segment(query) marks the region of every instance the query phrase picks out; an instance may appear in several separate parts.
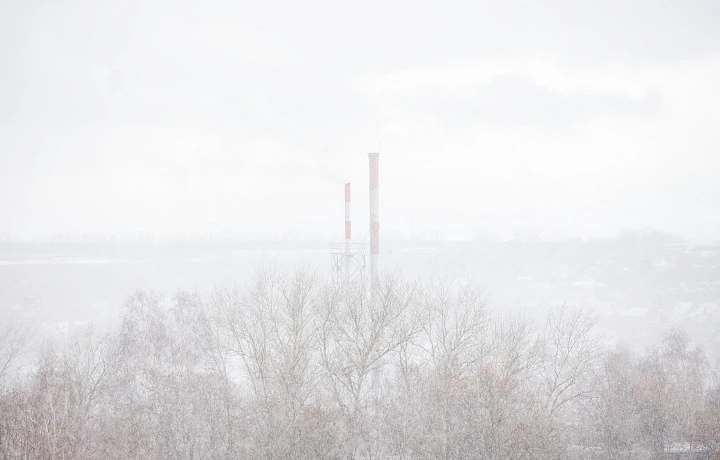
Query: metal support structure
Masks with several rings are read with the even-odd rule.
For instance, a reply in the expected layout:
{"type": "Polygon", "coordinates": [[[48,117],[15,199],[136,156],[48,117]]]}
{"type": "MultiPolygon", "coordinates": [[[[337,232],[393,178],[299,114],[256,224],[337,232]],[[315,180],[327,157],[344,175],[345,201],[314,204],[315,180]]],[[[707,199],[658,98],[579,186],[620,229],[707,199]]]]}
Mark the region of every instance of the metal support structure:
{"type": "Polygon", "coordinates": [[[346,242],[333,244],[331,248],[331,267],[332,281],[337,285],[361,285],[365,277],[366,267],[366,257],[367,249],[365,244],[360,242],[346,242]]]}

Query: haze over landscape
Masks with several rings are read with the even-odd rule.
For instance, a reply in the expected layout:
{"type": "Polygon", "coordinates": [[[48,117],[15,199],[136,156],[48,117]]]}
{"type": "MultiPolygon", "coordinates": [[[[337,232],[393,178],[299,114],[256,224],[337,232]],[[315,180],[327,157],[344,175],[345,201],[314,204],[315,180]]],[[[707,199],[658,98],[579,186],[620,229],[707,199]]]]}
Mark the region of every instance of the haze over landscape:
{"type": "Polygon", "coordinates": [[[720,35],[720,3],[712,1],[498,2],[483,1],[301,2],[31,0],[0,5],[0,459],[253,458],[709,459],[720,455],[720,35]],[[379,192],[376,166],[368,152],[379,152],[379,192]]]}
{"type": "MultiPolygon", "coordinates": [[[[657,228],[688,238],[717,241],[720,213],[715,212],[720,168],[718,122],[720,64],[717,2],[585,2],[573,6],[554,3],[519,6],[503,2],[364,2],[360,4],[265,2],[78,2],[4,2],[0,9],[0,56],[4,64],[0,79],[0,231],[18,239],[69,232],[230,232],[250,234],[294,232],[331,236],[343,211],[336,205],[338,183],[365,183],[364,152],[383,151],[383,230],[400,234],[437,232],[443,238],[469,238],[477,229],[509,237],[529,227],[542,233],[581,237],[611,236],[626,228],[657,228]]],[[[367,215],[360,200],[355,216],[367,215]]]]}

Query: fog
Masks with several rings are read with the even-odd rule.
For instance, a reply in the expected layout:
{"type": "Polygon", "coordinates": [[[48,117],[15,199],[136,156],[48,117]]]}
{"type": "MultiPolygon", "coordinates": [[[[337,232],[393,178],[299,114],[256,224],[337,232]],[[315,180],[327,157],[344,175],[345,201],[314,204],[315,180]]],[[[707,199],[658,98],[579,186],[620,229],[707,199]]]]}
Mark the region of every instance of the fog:
{"type": "MultiPolygon", "coordinates": [[[[205,232],[333,234],[342,211],[337,206],[337,183],[366,181],[364,152],[382,150],[384,232],[436,232],[446,238],[469,238],[477,229],[508,236],[527,228],[570,236],[611,236],[626,228],[657,228],[690,238],[713,242],[720,227],[719,214],[712,211],[718,191],[718,114],[720,66],[717,2],[596,2],[573,6],[553,2],[530,5],[501,5],[496,2],[365,2],[361,5],[219,2],[4,2],[0,11],[0,188],[0,231],[19,239],[68,232],[205,232]]],[[[358,199],[355,216],[367,215],[358,199]]]]}
{"type": "Polygon", "coordinates": [[[0,458],[704,458],[720,453],[720,112],[720,3],[712,1],[498,2],[483,1],[301,2],[33,0],[0,2],[0,458]],[[379,272],[371,272],[372,243],[368,152],[379,152],[379,272]],[[353,256],[344,238],[344,186],[352,183],[352,241],[363,249],[353,256]]]}

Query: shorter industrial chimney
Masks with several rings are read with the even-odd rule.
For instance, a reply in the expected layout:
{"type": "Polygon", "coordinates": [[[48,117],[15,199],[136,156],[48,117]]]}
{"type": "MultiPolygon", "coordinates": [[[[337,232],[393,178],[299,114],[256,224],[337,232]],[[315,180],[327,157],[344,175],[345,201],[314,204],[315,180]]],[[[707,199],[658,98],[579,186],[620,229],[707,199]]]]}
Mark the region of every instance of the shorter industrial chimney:
{"type": "Polygon", "coordinates": [[[371,287],[378,280],[380,243],[379,236],[379,152],[368,154],[369,160],[369,225],[370,247],[370,279],[371,287]]]}
{"type": "Polygon", "coordinates": [[[366,275],[366,244],[361,242],[352,242],[352,235],[351,210],[351,183],[344,183],[344,190],[345,217],[344,222],[344,242],[333,244],[331,248],[331,270],[333,282],[339,286],[344,286],[361,284],[366,275]]]}
{"type": "Polygon", "coordinates": [[[352,238],[351,217],[351,184],[346,182],[345,187],[345,242],[350,243],[352,238]]]}

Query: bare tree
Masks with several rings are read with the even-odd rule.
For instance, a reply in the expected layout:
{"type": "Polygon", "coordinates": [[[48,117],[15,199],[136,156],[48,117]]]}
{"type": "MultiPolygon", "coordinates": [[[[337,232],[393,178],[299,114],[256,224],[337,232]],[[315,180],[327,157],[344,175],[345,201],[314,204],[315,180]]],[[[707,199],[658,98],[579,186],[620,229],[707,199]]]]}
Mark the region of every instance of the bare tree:
{"type": "Polygon", "coordinates": [[[485,300],[481,294],[468,285],[453,285],[446,280],[419,291],[418,308],[418,320],[420,331],[416,344],[427,353],[436,372],[448,379],[459,378],[478,365],[482,357],[482,346],[486,338],[484,333],[488,322],[488,315],[485,300]]]}
{"type": "Polygon", "coordinates": [[[120,355],[118,381],[114,388],[113,399],[118,402],[113,408],[109,421],[115,428],[106,432],[105,445],[109,446],[104,455],[113,458],[188,458],[227,455],[227,436],[215,428],[225,416],[222,405],[216,403],[226,394],[222,377],[215,369],[201,346],[205,336],[202,307],[199,296],[189,293],[178,293],[175,297],[139,292],[128,299],[124,317],[115,344],[120,355]]]}
{"type": "Polygon", "coordinates": [[[289,274],[279,273],[275,268],[264,268],[257,271],[248,285],[216,291],[211,302],[216,321],[221,328],[227,349],[242,362],[245,377],[249,383],[254,399],[252,403],[258,418],[256,425],[262,430],[259,434],[264,440],[263,456],[287,455],[296,456],[298,452],[298,444],[302,438],[300,418],[306,414],[305,409],[321,376],[321,368],[318,350],[318,297],[322,287],[315,275],[302,270],[289,274]]]}
{"type": "Polygon", "coordinates": [[[705,415],[712,412],[712,393],[705,392],[707,364],[703,351],[692,346],[686,334],[671,330],[664,338],[661,346],[650,349],[643,357],[635,358],[623,347],[611,353],[605,361],[602,380],[591,413],[591,429],[596,435],[595,440],[609,458],[657,458],[666,454],[668,450],[677,449],[690,451],[712,447],[712,443],[705,433],[712,433],[712,423],[707,423],[705,415]]]}
{"type": "Polygon", "coordinates": [[[583,398],[588,398],[594,393],[591,384],[594,376],[600,368],[602,353],[602,343],[593,330],[594,322],[588,314],[579,309],[572,309],[561,307],[550,311],[541,336],[542,364],[539,369],[541,379],[542,391],[545,396],[545,408],[552,417],[569,404],[583,398]]]}
{"type": "Polygon", "coordinates": [[[699,445],[705,447],[708,453],[720,458],[720,385],[715,384],[706,392],[705,399],[704,410],[698,417],[698,437],[699,445]]]}
{"type": "Polygon", "coordinates": [[[8,377],[12,372],[16,363],[17,359],[26,348],[30,339],[30,328],[12,320],[0,324],[0,395],[2,395],[8,377]]]}
{"type": "Polygon", "coordinates": [[[90,330],[80,332],[61,348],[46,346],[42,351],[36,370],[23,380],[23,385],[12,392],[13,404],[6,406],[10,429],[14,431],[11,443],[5,446],[6,452],[13,452],[12,456],[28,456],[34,458],[97,458],[100,451],[97,434],[105,419],[104,409],[107,405],[105,386],[110,383],[113,366],[112,356],[108,351],[108,341],[106,337],[95,334],[90,330]]]}
{"type": "Polygon", "coordinates": [[[588,409],[588,416],[589,426],[586,433],[582,433],[585,445],[595,446],[602,449],[603,455],[611,459],[639,458],[643,455],[639,429],[642,415],[638,411],[638,378],[635,358],[626,346],[621,346],[607,354],[604,360],[599,378],[595,382],[597,393],[588,409]]]}
{"type": "Polygon", "coordinates": [[[412,338],[416,330],[409,313],[417,289],[414,285],[403,283],[398,275],[386,275],[373,285],[372,295],[368,296],[364,286],[328,290],[323,303],[324,310],[320,328],[321,352],[323,362],[328,375],[327,383],[333,400],[346,416],[348,441],[347,445],[352,456],[359,448],[372,450],[377,447],[371,439],[372,428],[367,419],[372,390],[381,379],[380,372],[393,354],[412,338]]]}
{"type": "Polygon", "coordinates": [[[482,363],[477,367],[474,379],[474,386],[481,416],[474,428],[478,433],[478,443],[475,448],[476,453],[485,458],[542,458],[558,454],[551,444],[540,433],[546,434],[547,419],[544,415],[538,394],[533,386],[533,378],[541,363],[541,357],[535,332],[528,321],[522,318],[497,320],[486,342],[486,353],[482,363]]]}
{"type": "Polygon", "coordinates": [[[678,331],[671,331],[664,336],[661,347],[652,349],[638,364],[638,379],[640,412],[644,415],[640,429],[646,443],[655,455],[662,453],[670,444],[691,444],[696,441],[696,419],[702,408],[707,363],[703,351],[692,346],[686,334],[678,331]]]}
{"type": "Polygon", "coordinates": [[[127,300],[120,330],[106,336],[88,331],[76,335],[65,345],[45,346],[33,370],[8,380],[27,337],[16,329],[4,327],[0,350],[3,387],[0,393],[0,458],[217,458],[399,458],[452,459],[662,458],[672,450],[707,454],[718,451],[720,401],[717,382],[710,386],[706,356],[683,333],[671,331],[660,345],[637,357],[621,346],[607,354],[588,314],[568,308],[552,309],[545,323],[536,326],[525,319],[490,316],[482,295],[466,285],[444,282],[428,285],[404,283],[399,276],[386,276],[374,285],[371,297],[363,286],[341,287],[326,284],[303,269],[288,273],[268,268],[259,270],[247,284],[217,291],[207,298],[192,292],[179,292],[173,296],[138,291],[127,300]]]}
{"type": "Polygon", "coordinates": [[[467,380],[482,359],[487,326],[489,319],[484,298],[480,293],[466,284],[456,284],[445,280],[433,284],[417,286],[415,300],[412,304],[410,329],[413,333],[411,340],[401,343],[397,352],[399,376],[393,383],[395,388],[386,392],[388,400],[395,400],[392,404],[394,414],[388,417],[391,433],[396,433],[392,439],[394,451],[407,454],[445,458],[456,456],[462,450],[463,444],[460,439],[466,434],[464,429],[469,427],[463,417],[469,407],[464,399],[468,384],[467,380]]]}

